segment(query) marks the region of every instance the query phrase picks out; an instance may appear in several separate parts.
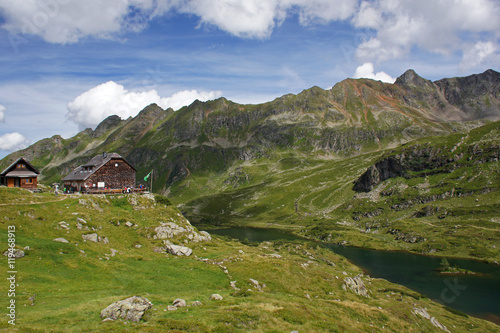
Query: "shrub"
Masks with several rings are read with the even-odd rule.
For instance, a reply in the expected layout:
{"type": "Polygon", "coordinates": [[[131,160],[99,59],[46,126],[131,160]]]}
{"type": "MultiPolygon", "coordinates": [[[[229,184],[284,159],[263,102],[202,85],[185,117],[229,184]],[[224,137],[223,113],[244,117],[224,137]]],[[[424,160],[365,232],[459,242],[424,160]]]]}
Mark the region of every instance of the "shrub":
{"type": "Polygon", "coordinates": [[[155,199],[156,203],[161,204],[167,206],[171,206],[173,205],[171,201],[168,198],[168,197],[161,195],[155,195],[155,199]]]}

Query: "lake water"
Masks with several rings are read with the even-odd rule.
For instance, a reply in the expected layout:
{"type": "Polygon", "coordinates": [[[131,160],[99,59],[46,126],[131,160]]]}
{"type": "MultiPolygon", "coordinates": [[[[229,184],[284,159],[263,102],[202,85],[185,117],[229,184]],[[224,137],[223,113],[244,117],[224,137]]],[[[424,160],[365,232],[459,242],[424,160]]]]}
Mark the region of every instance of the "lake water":
{"type": "MultiPolygon", "coordinates": [[[[500,266],[492,265],[472,260],[447,258],[451,266],[457,265],[461,268],[467,269],[479,274],[474,275],[454,275],[440,274],[438,270],[442,259],[437,257],[419,255],[405,252],[395,252],[349,247],[333,244],[323,244],[334,252],[345,257],[354,264],[362,268],[371,277],[382,278],[395,283],[403,285],[440,303],[468,314],[486,319],[500,324],[500,266]]],[[[296,240],[300,238],[286,231],[275,229],[266,229],[238,227],[208,231],[213,234],[228,236],[242,241],[257,242],[280,240],[296,240]]]]}

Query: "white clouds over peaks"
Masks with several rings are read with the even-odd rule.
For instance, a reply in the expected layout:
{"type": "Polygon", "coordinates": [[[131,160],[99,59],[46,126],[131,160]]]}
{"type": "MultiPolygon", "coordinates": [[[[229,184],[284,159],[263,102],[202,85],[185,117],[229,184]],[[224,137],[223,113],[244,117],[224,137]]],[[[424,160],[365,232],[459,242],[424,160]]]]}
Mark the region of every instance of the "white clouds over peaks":
{"type": "Polygon", "coordinates": [[[8,133],[0,136],[0,150],[9,151],[14,151],[25,148],[29,145],[29,141],[21,134],[17,132],[13,132],[15,133],[8,133]]]}
{"type": "Polygon", "coordinates": [[[394,83],[396,79],[392,77],[384,72],[380,72],[374,73],[374,65],[371,63],[365,63],[357,68],[353,76],[353,78],[366,78],[370,79],[377,80],[389,83],[394,83]]]}
{"type": "MultiPolygon", "coordinates": [[[[462,70],[466,70],[472,68],[480,64],[490,57],[495,56],[495,52],[499,49],[491,42],[478,42],[473,46],[468,49],[464,54],[460,67],[462,70]]],[[[496,58],[500,61],[500,57],[497,53],[496,58]]]]}
{"type": "Polygon", "coordinates": [[[135,116],[145,107],[154,102],[163,108],[171,107],[175,110],[198,99],[203,101],[220,97],[221,92],[199,92],[195,90],[178,92],[170,97],[164,98],[160,97],[156,90],[152,90],[144,92],[130,92],[120,85],[112,81],[108,81],[85,92],[68,104],[68,108],[67,119],[77,124],[81,130],[88,127],[93,128],[110,115],[117,115],[124,119],[135,116]]]}
{"type": "Polygon", "coordinates": [[[6,107],[0,104],[0,123],[6,122],[5,121],[5,115],[6,107]]]}
{"type": "Polygon", "coordinates": [[[465,0],[417,1],[404,0],[400,1],[388,0],[378,0],[369,2],[363,0],[359,10],[352,20],[352,24],[358,28],[366,28],[374,30],[376,35],[367,34],[367,39],[359,45],[357,52],[358,59],[362,61],[371,61],[376,60],[383,61],[404,56],[416,47],[435,53],[444,54],[460,51],[465,55],[469,47],[465,36],[483,39],[483,43],[491,42],[500,38],[500,2],[492,0],[483,0],[469,1],[465,0]]]}

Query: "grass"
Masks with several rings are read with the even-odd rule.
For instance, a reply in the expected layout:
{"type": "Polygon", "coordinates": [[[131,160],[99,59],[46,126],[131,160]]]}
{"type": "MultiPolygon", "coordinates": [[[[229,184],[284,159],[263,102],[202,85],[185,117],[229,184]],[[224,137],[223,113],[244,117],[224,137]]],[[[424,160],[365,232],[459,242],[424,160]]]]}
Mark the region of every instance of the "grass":
{"type": "MultiPolygon", "coordinates": [[[[185,222],[175,207],[156,203],[148,197],[129,195],[115,198],[107,197],[69,196],[63,201],[50,202],[48,194],[41,197],[33,195],[27,200],[41,203],[28,206],[16,203],[0,207],[3,218],[0,222],[2,238],[9,225],[16,225],[16,245],[20,248],[30,246],[26,256],[16,260],[16,315],[16,327],[11,327],[4,319],[0,324],[0,331],[17,332],[151,332],[164,331],[187,332],[281,332],[294,330],[312,332],[357,332],[379,330],[414,332],[434,329],[430,322],[412,313],[413,306],[426,307],[429,313],[455,332],[467,331],[471,324],[483,333],[497,331],[495,324],[475,318],[458,315],[427,299],[418,297],[414,292],[383,280],[363,277],[372,297],[364,298],[342,288],[345,274],[352,277],[361,273],[360,269],[351,264],[344,258],[314,243],[301,241],[287,242],[282,241],[248,245],[218,237],[210,242],[188,244],[195,251],[191,257],[177,257],[154,252],[161,241],[154,239],[154,229],[160,222],[171,221],[181,224],[185,222]],[[109,304],[133,295],[146,296],[154,305],[141,322],[133,323],[120,320],[113,322],[102,322],[98,314],[109,304]],[[76,229],[76,218],[81,218],[101,236],[109,238],[109,244],[82,241],[81,235],[90,231],[76,229]],[[163,310],[177,298],[183,298],[189,304],[197,300],[203,302],[203,306],[182,308],[172,312],[163,310]],[[211,293],[219,293],[225,298],[221,301],[209,301],[211,293]],[[249,280],[254,279],[264,286],[260,292],[249,280]],[[59,227],[59,221],[66,221],[70,227],[69,231],[59,227]],[[138,226],[128,227],[115,221],[130,221],[138,226]],[[53,242],[55,237],[65,237],[70,243],[53,242]],[[234,280],[240,291],[233,290],[229,285],[234,280]],[[111,256],[111,249],[118,251],[115,256],[111,256]],[[282,258],[269,256],[278,253],[282,258]],[[142,248],[132,247],[138,242],[142,248]]],[[[12,192],[12,201],[17,202],[21,194],[14,190],[2,189],[6,197],[12,192]]],[[[7,283],[1,283],[0,293],[6,295],[7,283]]],[[[0,302],[1,307],[5,308],[8,300],[4,296],[0,302]]],[[[5,270],[1,270],[0,277],[5,282],[5,270]]],[[[0,264],[6,265],[6,258],[2,257],[0,264]]]]}

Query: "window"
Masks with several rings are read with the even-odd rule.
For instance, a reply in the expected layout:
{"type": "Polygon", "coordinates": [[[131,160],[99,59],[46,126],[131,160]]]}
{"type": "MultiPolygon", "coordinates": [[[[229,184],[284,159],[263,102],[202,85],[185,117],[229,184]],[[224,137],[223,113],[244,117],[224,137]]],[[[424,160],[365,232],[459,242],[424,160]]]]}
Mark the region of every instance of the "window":
{"type": "Polygon", "coordinates": [[[28,177],[25,181],[26,184],[32,184],[33,183],[33,179],[29,178],[28,177]]]}
{"type": "Polygon", "coordinates": [[[26,165],[22,163],[20,163],[16,165],[16,168],[26,168],[26,165]]]}

